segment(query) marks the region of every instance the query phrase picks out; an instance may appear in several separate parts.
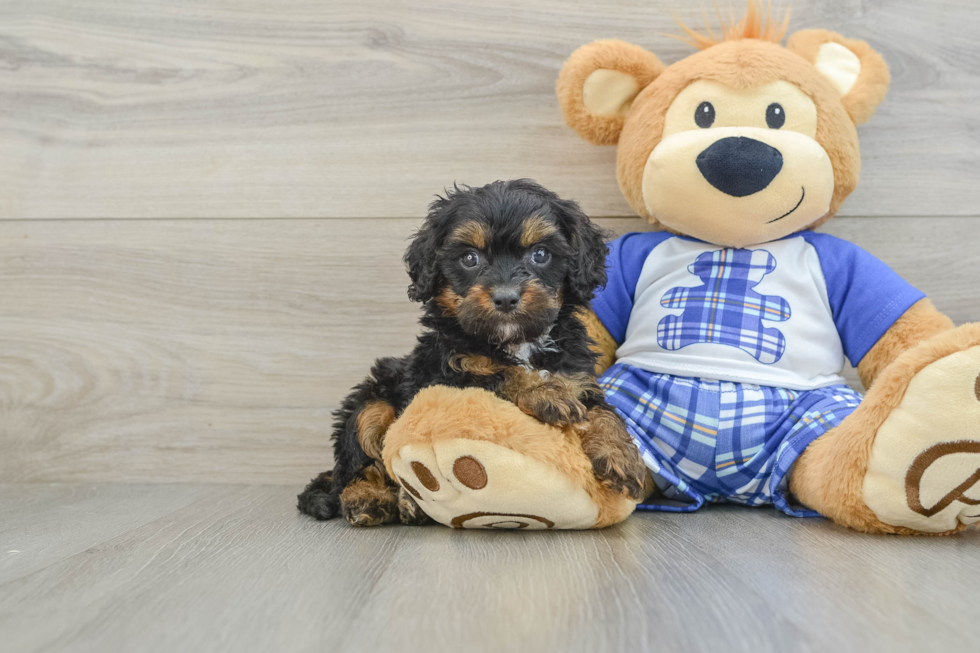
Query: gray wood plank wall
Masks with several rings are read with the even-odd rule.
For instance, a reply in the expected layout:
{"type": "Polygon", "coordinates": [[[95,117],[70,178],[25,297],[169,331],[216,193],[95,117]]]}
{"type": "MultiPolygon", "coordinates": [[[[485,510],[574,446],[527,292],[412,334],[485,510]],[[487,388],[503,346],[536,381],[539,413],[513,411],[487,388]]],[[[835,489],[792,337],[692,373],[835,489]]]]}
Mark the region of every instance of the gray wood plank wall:
{"type": "MultiPolygon", "coordinates": [[[[670,63],[691,50],[660,32],[676,32],[670,10],[691,21],[699,15],[685,3],[650,0],[591,3],[335,1],[260,2],[0,0],[0,481],[174,481],[276,483],[301,481],[329,463],[329,413],[377,355],[404,353],[412,343],[418,309],[407,301],[400,254],[431,196],[455,180],[473,184],[527,175],[582,203],[617,232],[644,228],[621,199],[614,178],[614,149],[589,147],[563,126],[552,90],[560,63],[575,47],[595,38],[619,37],[648,46],[670,63]]],[[[868,40],[887,57],[894,77],[892,94],[861,133],[865,159],[862,184],[827,230],[865,246],[923,289],[958,322],[980,320],[980,183],[980,70],[974,40],[980,29],[980,3],[904,0],[796,1],[792,29],[821,26],[868,40]]]]}
{"type": "MultiPolygon", "coordinates": [[[[415,217],[431,195],[454,180],[473,184],[529,175],[563,194],[575,195],[594,216],[629,215],[613,177],[614,149],[588,146],[562,125],[553,90],[560,63],[578,46],[596,38],[616,37],[642,44],[670,63],[692,52],[689,47],[662,34],[679,32],[670,13],[698,21],[702,4],[674,0],[617,0],[599,3],[524,0],[403,2],[398,0],[173,1],[127,0],[5,0],[0,8],[0,216],[45,218],[220,217],[415,217]]],[[[792,28],[823,27],[871,42],[888,60],[895,78],[890,96],[863,134],[865,181],[844,208],[845,215],[977,215],[980,187],[975,183],[980,139],[980,71],[974,42],[980,26],[980,3],[957,0],[795,0],[792,28]]]]}

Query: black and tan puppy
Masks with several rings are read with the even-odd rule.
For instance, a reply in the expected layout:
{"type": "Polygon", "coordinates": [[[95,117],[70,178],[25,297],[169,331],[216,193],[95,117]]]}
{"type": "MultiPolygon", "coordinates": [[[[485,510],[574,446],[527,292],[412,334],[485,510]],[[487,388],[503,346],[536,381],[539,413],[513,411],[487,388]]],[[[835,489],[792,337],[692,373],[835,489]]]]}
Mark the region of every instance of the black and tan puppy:
{"type": "Polygon", "coordinates": [[[352,525],[371,525],[394,522],[422,523],[426,518],[409,494],[388,477],[381,462],[382,441],[389,426],[422,388],[437,384],[488,389],[542,421],[557,426],[576,425],[597,477],[609,487],[639,500],[646,471],[635,445],[595,382],[593,343],[576,314],[587,308],[596,288],[606,283],[604,236],[573,201],[563,200],[531,180],[496,182],[480,188],[458,188],[435,201],[404,257],[412,281],[408,297],[424,304],[423,331],[413,352],[402,359],[378,359],[369,377],[352,391],[335,415],[335,470],[319,475],[299,496],[299,510],[320,520],[331,519],[341,512],[352,525]]]}

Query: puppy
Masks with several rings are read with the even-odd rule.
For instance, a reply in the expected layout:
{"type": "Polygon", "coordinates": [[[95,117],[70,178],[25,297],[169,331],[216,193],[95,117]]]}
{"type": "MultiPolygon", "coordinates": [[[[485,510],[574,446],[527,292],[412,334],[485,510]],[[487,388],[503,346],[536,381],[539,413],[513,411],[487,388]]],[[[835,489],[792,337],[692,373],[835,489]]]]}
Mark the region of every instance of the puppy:
{"type": "Polygon", "coordinates": [[[515,180],[474,188],[457,188],[432,203],[428,215],[404,257],[411,280],[408,296],[424,305],[423,331],[413,352],[406,357],[377,360],[369,377],[352,391],[335,415],[335,468],[316,477],[299,496],[298,510],[323,521],[341,514],[353,525],[374,525],[394,522],[423,523],[428,519],[408,493],[385,474],[381,453],[386,430],[419,390],[435,384],[488,389],[543,422],[560,427],[575,425],[598,478],[608,487],[640,500],[646,470],[637,450],[622,421],[609,406],[595,380],[596,354],[578,313],[588,309],[595,290],[606,282],[604,236],[573,201],[564,200],[530,180],[515,180]]]}

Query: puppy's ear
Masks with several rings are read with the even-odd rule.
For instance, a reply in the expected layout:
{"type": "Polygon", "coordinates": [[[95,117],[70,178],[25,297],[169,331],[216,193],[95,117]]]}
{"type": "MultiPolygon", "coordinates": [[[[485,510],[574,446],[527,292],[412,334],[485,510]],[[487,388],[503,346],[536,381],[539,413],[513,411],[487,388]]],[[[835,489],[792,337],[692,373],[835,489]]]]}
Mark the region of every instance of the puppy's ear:
{"type": "Polygon", "coordinates": [[[849,39],[828,30],[809,29],[796,32],[788,39],[786,47],[811,62],[823,76],[827,78],[840,95],[842,104],[856,126],[872,118],[877,107],[884,99],[890,84],[890,74],[885,60],[864,41],[849,39]]]}
{"type": "Polygon", "coordinates": [[[618,40],[612,39],[592,42],[576,50],[563,65],[557,84],[557,94],[565,122],[583,138],[596,145],[615,144],[623,127],[625,116],[639,92],[653,81],[665,68],[654,54],[640,47],[618,40]]]}
{"type": "Polygon", "coordinates": [[[408,296],[410,300],[425,303],[434,297],[439,288],[441,281],[441,275],[438,267],[437,256],[440,240],[436,227],[442,212],[446,210],[445,200],[440,199],[431,204],[429,214],[415,235],[405,254],[404,259],[412,283],[408,286],[408,296]]]}
{"type": "Polygon", "coordinates": [[[606,259],[608,252],[604,232],[589,219],[576,202],[557,199],[552,202],[552,208],[558,216],[569,238],[574,254],[566,279],[565,289],[569,299],[579,303],[585,303],[592,299],[597,288],[605,285],[607,279],[606,268],[606,259]]]}

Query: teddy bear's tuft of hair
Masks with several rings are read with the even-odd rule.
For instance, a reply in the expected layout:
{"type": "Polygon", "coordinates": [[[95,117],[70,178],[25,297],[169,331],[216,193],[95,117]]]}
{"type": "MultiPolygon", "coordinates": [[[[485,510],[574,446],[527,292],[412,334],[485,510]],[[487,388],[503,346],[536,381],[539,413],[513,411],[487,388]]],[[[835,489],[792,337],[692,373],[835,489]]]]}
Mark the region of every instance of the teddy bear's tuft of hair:
{"type": "Polygon", "coordinates": [[[716,35],[711,28],[707,12],[702,10],[705,32],[700,32],[690,27],[675,15],[674,20],[687,36],[668,35],[683,41],[699,49],[704,50],[725,41],[744,39],[755,39],[779,43],[788,30],[791,10],[788,6],[778,17],[774,17],[771,0],[767,2],[760,0],[747,0],[747,10],[741,19],[736,19],[732,8],[730,8],[727,17],[717,5],[716,11],[720,25],[720,35],[716,35]]]}

